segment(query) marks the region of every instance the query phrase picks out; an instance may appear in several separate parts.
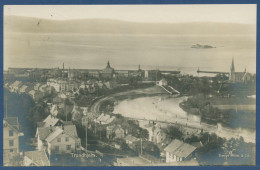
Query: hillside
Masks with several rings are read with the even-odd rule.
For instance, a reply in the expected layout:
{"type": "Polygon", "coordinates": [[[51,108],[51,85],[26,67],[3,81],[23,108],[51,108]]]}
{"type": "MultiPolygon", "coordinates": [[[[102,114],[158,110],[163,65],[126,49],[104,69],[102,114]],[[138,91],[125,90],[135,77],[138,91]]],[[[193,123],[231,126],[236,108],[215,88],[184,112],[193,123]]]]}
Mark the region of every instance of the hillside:
{"type": "Polygon", "coordinates": [[[28,17],[10,16],[4,16],[4,32],[15,32],[38,33],[82,33],[99,34],[103,33],[114,34],[175,34],[179,35],[184,34],[204,35],[215,34],[221,34],[232,35],[237,34],[241,35],[254,34],[256,33],[256,27],[253,25],[240,24],[230,23],[205,23],[201,22],[183,23],[147,23],[129,22],[117,20],[105,19],[96,19],[62,20],[53,20],[32,18],[28,17]]]}

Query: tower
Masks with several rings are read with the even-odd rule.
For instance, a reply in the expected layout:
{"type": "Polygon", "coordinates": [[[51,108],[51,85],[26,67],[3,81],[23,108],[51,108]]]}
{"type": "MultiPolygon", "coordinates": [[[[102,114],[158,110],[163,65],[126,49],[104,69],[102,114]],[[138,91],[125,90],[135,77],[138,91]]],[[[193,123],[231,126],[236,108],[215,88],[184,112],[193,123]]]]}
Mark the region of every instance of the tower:
{"type": "Polygon", "coordinates": [[[231,62],[230,72],[229,79],[231,82],[235,82],[235,71],[234,60],[232,57],[232,64],[231,62]]]}
{"type": "Polygon", "coordinates": [[[107,68],[110,68],[110,62],[108,60],[107,65],[106,69],[107,68]]]}

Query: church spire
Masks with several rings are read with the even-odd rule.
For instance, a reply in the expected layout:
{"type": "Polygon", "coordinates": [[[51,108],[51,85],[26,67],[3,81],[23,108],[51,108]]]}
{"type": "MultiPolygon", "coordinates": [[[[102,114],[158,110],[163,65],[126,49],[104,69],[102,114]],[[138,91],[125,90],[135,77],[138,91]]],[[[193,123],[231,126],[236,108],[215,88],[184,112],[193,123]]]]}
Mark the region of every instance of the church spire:
{"type": "Polygon", "coordinates": [[[110,62],[108,60],[107,65],[106,69],[107,68],[110,68],[110,62]]]}
{"type": "Polygon", "coordinates": [[[234,58],[232,58],[232,62],[230,70],[234,72],[235,71],[234,62],[234,58]]]}

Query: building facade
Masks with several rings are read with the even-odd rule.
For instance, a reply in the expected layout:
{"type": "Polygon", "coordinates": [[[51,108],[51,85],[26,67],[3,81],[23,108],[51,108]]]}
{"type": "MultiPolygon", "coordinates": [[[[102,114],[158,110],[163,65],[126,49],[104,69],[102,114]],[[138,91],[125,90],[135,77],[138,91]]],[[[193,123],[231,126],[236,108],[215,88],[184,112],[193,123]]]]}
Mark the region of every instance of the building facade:
{"type": "Polygon", "coordinates": [[[8,166],[9,163],[12,158],[13,157],[19,154],[20,150],[19,149],[19,136],[23,135],[20,133],[18,119],[17,117],[7,117],[9,118],[4,118],[3,123],[3,159],[4,165],[8,166]]]}

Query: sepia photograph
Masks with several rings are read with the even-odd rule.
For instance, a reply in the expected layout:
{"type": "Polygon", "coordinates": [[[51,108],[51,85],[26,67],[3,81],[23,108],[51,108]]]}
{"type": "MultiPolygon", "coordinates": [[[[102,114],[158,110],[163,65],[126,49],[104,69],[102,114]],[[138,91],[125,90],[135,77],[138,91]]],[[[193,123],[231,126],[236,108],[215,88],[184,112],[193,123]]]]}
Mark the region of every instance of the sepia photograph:
{"type": "Polygon", "coordinates": [[[184,4],[130,5],[3,5],[3,12],[3,135],[3,166],[27,167],[32,166],[68,166],[97,167],[125,166],[129,167],[154,166],[256,166],[256,112],[257,4],[184,4]]]}

